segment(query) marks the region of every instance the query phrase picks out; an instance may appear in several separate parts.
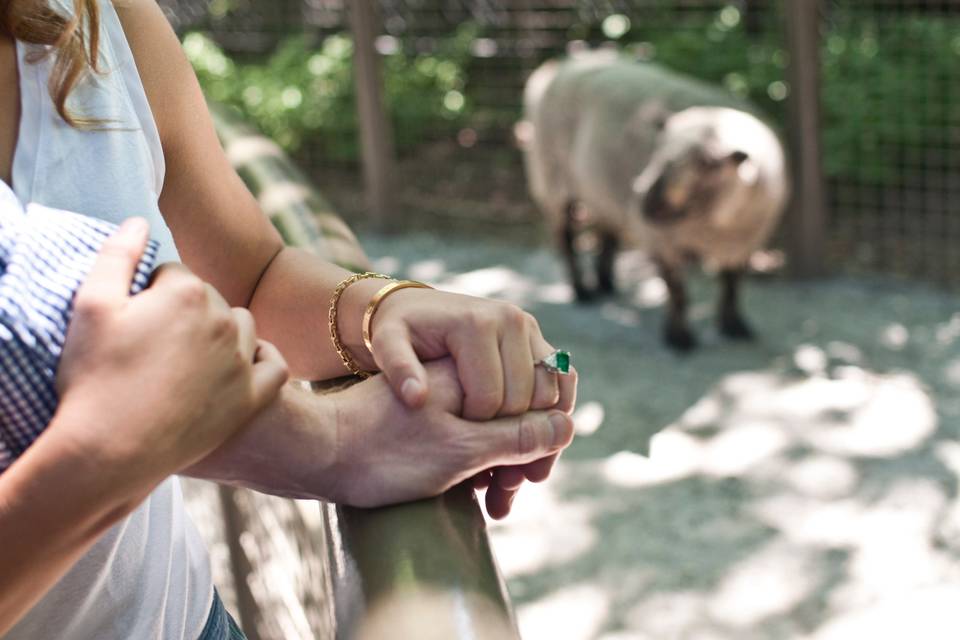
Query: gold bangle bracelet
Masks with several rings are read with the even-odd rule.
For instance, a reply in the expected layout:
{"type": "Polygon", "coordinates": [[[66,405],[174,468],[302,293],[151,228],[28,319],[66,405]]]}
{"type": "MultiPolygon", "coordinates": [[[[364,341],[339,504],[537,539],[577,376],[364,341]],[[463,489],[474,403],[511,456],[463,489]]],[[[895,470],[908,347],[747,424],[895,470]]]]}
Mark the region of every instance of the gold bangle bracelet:
{"type": "Polygon", "coordinates": [[[347,277],[337,285],[331,297],[328,313],[328,323],[331,340],[345,367],[353,374],[363,378],[370,377],[371,373],[361,369],[343,345],[340,339],[337,323],[339,302],[344,291],[351,285],[361,280],[375,278],[393,280],[390,276],[372,272],[364,272],[347,277]]]}
{"type": "Polygon", "coordinates": [[[372,335],[372,324],[373,318],[383,300],[394,292],[408,288],[419,288],[432,289],[433,287],[421,282],[411,280],[393,281],[386,285],[374,294],[367,306],[363,316],[362,327],[362,335],[364,343],[367,349],[373,354],[372,335]]]}

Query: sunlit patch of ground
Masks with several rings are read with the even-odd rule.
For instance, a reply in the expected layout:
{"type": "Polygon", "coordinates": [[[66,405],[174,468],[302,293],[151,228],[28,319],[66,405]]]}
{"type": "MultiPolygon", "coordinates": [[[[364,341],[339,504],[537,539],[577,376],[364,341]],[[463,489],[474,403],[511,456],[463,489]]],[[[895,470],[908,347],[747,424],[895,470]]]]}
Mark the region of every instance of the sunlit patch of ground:
{"type": "Polygon", "coordinates": [[[593,306],[574,306],[560,266],[550,250],[422,235],[395,239],[367,237],[363,243],[382,269],[425,279],[449,289],[512,300],[536,313],[550,341],[571,351],[582,377],[576,441],[549,482],[522,490],[510,519],[491,526],[495,549],[508,581],[525,637],[563,639],[742,639],[957,638],[956,610],[960,599],[960,442],[960,317],[954,297],[918,286],[847,280],[800,285],[772,278],[749,283],[744,308],[761,337],[754,345],[721,341],[712,327],[714,285],[704,277],[693,278],[693,315],[703,348],[689,357],[677,357],[662,347],[659,338],[663,288],[643,260],[629,255],[618,266],[624,284],[620,298],[593,306]]]}

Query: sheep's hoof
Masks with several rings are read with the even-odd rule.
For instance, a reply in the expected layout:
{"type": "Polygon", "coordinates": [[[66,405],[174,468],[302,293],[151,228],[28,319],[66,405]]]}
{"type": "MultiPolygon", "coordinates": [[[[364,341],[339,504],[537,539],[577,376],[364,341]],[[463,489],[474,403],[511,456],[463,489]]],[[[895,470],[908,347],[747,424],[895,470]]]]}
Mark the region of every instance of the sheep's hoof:
{"type": "Polygon", "coordinates": [[[685,327],[679,327],[667,326],[664,335],[664,339],[667,345],[676,352],[683,353],[689,353],[698,346],[698,342],[695,336],[690,330],[685,327]]]}
{"type": "Polygon", "coordinates": [[[720,328],[721,334],[728,338],[735,340],[750,341],[755,340],[755,333],[751,327],[739,316],[731,316],[722,319],[720,328]]]}
{"type": "Polygon", "coordinates": [[[574,286],[575,299],[578,304],[590,304],[596,301],[599,297],[597,292],[580,286],[574,286]]]}
{"type": "Polygon", "coordinates": [[[598,284],[598,289],[601,294],[605,296],[610,296],[616,294],[616,289],[615,284],[612,279],[600,278],[598,284]]]}

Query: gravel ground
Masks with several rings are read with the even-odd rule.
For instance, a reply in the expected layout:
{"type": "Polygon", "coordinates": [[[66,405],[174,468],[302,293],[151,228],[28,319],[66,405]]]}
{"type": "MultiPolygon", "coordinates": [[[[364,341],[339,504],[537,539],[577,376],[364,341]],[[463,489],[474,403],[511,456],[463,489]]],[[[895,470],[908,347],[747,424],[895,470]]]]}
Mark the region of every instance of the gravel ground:
{"type": "Polygon", "coordinates": [[[594,306],[574,306],[558,260],[546,249],[475,237],[420,234],[394,238],[366,234],[361,241],[380,269],[429,281],[448,289],[511,300],[536,313],[549,340],[572,351],[582,379],[576,420],[579,436],[548,483],[524,488],[509,519],[491,525],[493,541],[527,638],[581,639],[671,638],[712,639],[956,638],[954,609],[960,600],[960,505],[957,478],[960,473],[960,315],[954,297],[922,286],[875,280],[844,279],[803,285],[770,277],[749,282],[744,307],[761,338],[753,344],[735,344],[719,339],[712,325],[713,282],[693,277],[693,315],[702,345],[693,356],[676,357],[659,343],[663,288],[639,255],[625,255],[618,266],[624,291],[617,300],[594,306]]]}

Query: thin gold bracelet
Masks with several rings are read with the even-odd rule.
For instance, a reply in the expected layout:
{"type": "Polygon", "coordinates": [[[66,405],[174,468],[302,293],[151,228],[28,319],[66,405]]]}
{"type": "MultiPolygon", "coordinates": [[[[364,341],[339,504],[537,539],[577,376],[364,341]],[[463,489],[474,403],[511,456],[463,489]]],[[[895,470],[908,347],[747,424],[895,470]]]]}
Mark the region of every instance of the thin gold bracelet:
{"type": "Polygon", "coordinates": [[[341,342],[337,324],[339,302],[344,291],[351,285],[361,280],[373,278],[392,280],[390,276],[373,272],[366,272],[348,276],[338,284],[331,297],[328,315],[329,330],[332,342],[345,367],[353,374],[365,379],[371,376],[371,372],[362,370],[341,342]]]}
{"type": "Polygon", "coordinates": [[[363,316],[362,325],[362,337],[365,345],[369,352],[373,355],[372,334],[372,324],[373,318],[383,300],[391,294],[403,289],[410,288],[419,288],[432,289],[433,287],[421,282],[411,280],[393,281],[386,285],[374,294],[367,306],[363,316]]]}

